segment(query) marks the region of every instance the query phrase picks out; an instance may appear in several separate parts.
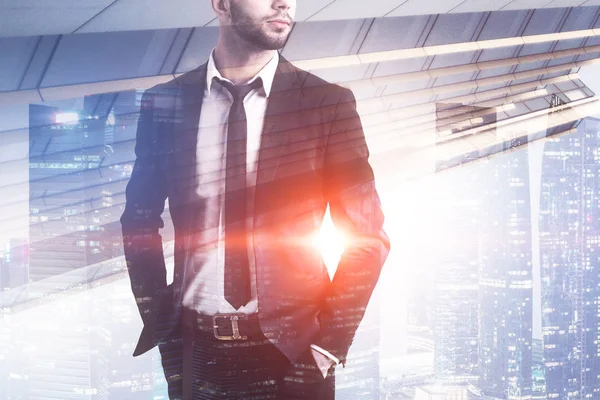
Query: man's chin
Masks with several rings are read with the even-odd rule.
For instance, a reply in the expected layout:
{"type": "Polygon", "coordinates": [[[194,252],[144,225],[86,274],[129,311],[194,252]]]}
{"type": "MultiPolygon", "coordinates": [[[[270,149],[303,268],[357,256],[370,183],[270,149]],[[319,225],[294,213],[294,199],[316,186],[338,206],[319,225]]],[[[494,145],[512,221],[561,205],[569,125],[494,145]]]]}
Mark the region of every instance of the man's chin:
{"type": "Polygon", "coordinates": [[[265,50],[279,50],[283,48],[285,44],[285,42],[281,43],[279,42],[275,42],[277,43],[262,43],[260,47],[261,47],[265,50]]]}
{"type": "Polygon", "coordinates": [[[271,34],[265,33],[260,41],[261,46],[267,50],[278,50],[282,49],[285,45],[288,39],[289,35],[285,35],[271,34]]]}

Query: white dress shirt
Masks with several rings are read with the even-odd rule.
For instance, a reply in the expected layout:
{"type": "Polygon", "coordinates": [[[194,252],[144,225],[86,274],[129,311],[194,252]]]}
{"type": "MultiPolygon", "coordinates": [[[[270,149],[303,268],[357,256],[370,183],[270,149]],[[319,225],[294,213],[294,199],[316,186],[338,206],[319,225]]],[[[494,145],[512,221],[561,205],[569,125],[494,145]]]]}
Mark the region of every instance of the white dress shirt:
{"type": "MultiPolygon", "coordinates": [[[[213,82],[214,77],[231,82],[220,74],[215,65],[212,49],[207,65],[207,74],[199,125],[196,152],[196,196],[206,201],[203,220],[199,221],[202,243],[188,261],[185,286],[182,302],[183,306],[208,315],[219,313],[240,313],[251,314],[258,311],[257,289],[257,278],[252,235],[248,235],[248,249],[251,284],[251,299],[247,304],[236,311],[224,297],[224,230],[223,221],[224,207],[227,124],[230,108],[234,100],[228,90],[222,86],[213,82]],[[216,244],[211,238],[218,238],[216,244]]],[[[256,185],[256,166],[265,114],[274,76],[279,62],[279,53],[275,52],[272,58],[246,85],[261,77],[262,86],[251,91],[244,100],[247,123],[247,186],[251,187],[256,185]]],[[[311,348],[327,361],[320,360],[314,352],[313,355],[324,375],[332,362],[338,364],[339,360],[329,352],[313,344],[311,348]]],[[[252,232],[252,223],[253,199],[248,200],[247,232],[252,232]]]]}
{"type": "MultiPolygon", "coordinates": [[[[226,165],[227,123],[233,99],[227,88],[213,82],[213,77],[226,81],[232,82],[221,76],[214,63],[213,50],[208,59],[206,82],[200,116],[196,154],[197,197],[206,200],[204,217],[199,228],[205,233],[200,237],[206,239],[188,261],[184,293],[182,305],[208,315],[219,313],[255,313],[258,309],[256,289],[256,271],[252,239],[252,235],[248,235],[248,254],[250,263],[251,297],[250,302],[236,311],[224,297],[224,228],[223,224],[226,165]]],[[[247,187],[256,186],[256,166],[267,103],[276,69],[279,61],[279,55],[276,51],[272,58],[247,84],[261,78],[262,86],[251,91],[244,99],[244,105],[247,121],[247,187]]],[[[247,232],[252,232],[252,211],[253,199],[248,200],[247,232]]]]}

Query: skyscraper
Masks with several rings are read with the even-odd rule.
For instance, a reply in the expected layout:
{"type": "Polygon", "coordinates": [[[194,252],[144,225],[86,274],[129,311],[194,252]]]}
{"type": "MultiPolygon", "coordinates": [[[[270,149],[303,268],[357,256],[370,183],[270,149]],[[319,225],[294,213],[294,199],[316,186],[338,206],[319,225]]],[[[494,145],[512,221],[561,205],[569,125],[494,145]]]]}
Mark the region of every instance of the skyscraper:
{"type": "Polygon", "coordinates": [[[434,363],[436,383],[449,384],[475,382],[478,376],[478,268],[480,255],[481,213],[481,199],[477,194],[477,188],[480,183],[478,169],[471,170],[460,169],[450,174],[442,172],[438,179],[445,201],[440,202],[439,214],[435,220],[443,230],[435,241],[436,252],[435,285],[434,289],[435,297],[434,339],[435,345],[434,363]]]}
{"type": "MultiPolygon", "coordinates": [[[[119,135],[115,135],[115,122],[114,109],[123,112],[123,103],[128,103],[130,109],[135,107],[135,91],[122,94],[110,94],[84,97],[83,110],[69,111],[54,107],[30,105],[30,200],[31,280],[35,281],[69,272],[120,256],[122,249],[118,219],[122,211],[114,196],[123,192],[126,178],[121,175],[127,163],[116,163],[114,151],[115,143],[123,140],[121,132],[131,135],[129,129],[119,130],[119,135]]],[[[133,152],[122,151],[120,155],[130,162],[133,158],[133,152]]]]}
{"type": "MultiPolygon", "coordinates": [[[[121,170],[111,168],[111,146],[114,142],[114,118],[107,122],[116,94],[104,96],[89,96],[84,99],[82,111],[68,111],[53,107],[30,105],[30,204],[31,280],[36,281],[52,277],[52,290],[63,289],[73,282],[77,284],[99,278],[96,270],[89,276],[87,266],[111,260],[121,253],[120,231],[116,229],[120,210],[115,211],[113,197],[115,192],[120,192],[119,177],[121,170]],[[72,274],[81,274],[78,279],[71,278],[72,274]]],[[[101,308],[111,306],[111,299],[104,298],[100,303],[87,304],[88,310],[82,305],[70,305],[72,314],[77,316],[75,323],[76,329],[63,335],[59,341],[35,354],[39,361],[29,372],[31,398],[105,399],[124,382],[133,380],[131,372],[124,380],[122,375],[111,372],[114,368],[107,356],[113,344],[113,336],[104,327],[110,322],[99,318],[101,308]]],[[[36,334],[42,336],[51,326],[31,324],[36,334]]]]}
{"type": "Polygon", "coordinates": [[[88,131],[88,119],[81,113],[67,112],[55,107],[30,105],[30,162],[29,166],[30,182],[30,233],[31,251],[30,274],[31,280],[35,281],[69,272],[89,264],[89,256],[95,244],[88,241],[89,217],[86,213],[86,186],[90,186],[88,170],[99,165],[101,146],[104,138],[98,135],[90,135],[88,131]]]}
{"type": "Polygon", "coordinates": [[[577,132],[548,140],[545,145],[542,175],[540,212],[540,251],[542,286],[542,325],[544,348],[544,361],[547,398],[560,399],[591,399],[600,397],[600,346],[597,336],[600,326],[600,314],[597,307],[600,302],[600,273],[598,259],[600,248],[600,224],[599,199],[600,157],[597,149],[600,141],[600,119],[587,118],[579,126],[577,132]]]}
{"type": "Polygon", "coordinates": [[[379,293],[375,291],[370,301],[368,309],[358,329],[348,356],[351,361],[346,368],[336,370],[336,400],[368,400],[380,398],[380,368],[379,364],[380,358],[380,318],[381,318],[379,293]]]}
{"type": "Polygon", "coordinates": [[[480,302],[479,339],[480,343],[479,360],[479,388],[485,397],[495,399],[530,399],[532,387],[532,298],[533,294],[528,152],[522,148],[515,151],[503,153],[488,161],[484,177],[486,184],[479,187],[483,194],[483,242],[479,276],[479,296],[480,302]]]}

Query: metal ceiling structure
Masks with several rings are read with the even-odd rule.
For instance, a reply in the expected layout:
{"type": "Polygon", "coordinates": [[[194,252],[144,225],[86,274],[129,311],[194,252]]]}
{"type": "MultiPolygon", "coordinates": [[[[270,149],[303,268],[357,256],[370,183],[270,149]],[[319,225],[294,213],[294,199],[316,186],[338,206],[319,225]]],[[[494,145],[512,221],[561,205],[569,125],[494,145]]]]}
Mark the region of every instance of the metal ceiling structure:
{"type": "MultiPolygon", "coordinates": [[[[596,58],[599,52],[593,53],[587,50],[600,43],[599,6],[512,11],[465,13],[308,22],[301,22],[296,25],[282,54],[297,65],[334,82],[340,83],[449,67],[539,54],[586,47],[577,54],[564,54],[565,60],[542,60],[537,64],[515,67],[513,72],[559,64],[563,61],[577,62],[596,58]]],[[[205,62],[218,37],[218,28],[212,27],[168,29],[4,38],[0,40],[0,104],[42,101],[137,88],[142,89],[192,69],[205,62]]],[[[480,76],[488,77],[509,72],[511,67],[505,65],[501,69],[489,69],[480,76]]]]}
{"type": "MultiPolygon", "coordinates": [[[[67,0],[2,0],[0,4],[0,37],[29,36],[118,31],[183,28],[209,26],[215,26],[215,19],[209,0],[171,0],[167,2],[160,0],[97,0],[93,1],[67,0]]],[[[600,1],[596,0],[453,0],[430,1],[410,0],[379,0],[372,2],[345,0],[302,0],[299,4],[296,20],[300,22],[311,21],[325,21],[455,13],[461,13],[589,6],[600,5],[600,1]]]]}

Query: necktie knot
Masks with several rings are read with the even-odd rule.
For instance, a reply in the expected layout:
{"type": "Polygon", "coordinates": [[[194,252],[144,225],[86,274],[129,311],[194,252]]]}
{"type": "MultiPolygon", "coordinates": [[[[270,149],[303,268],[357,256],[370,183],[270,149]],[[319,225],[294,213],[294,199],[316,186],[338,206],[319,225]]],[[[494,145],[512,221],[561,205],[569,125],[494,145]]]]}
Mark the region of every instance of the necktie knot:
{"type": "Polygon", "coordinates": [[[258,88],[261,86],[262,82],[260,77],[255,80],[249,84],[239,85],[235,85],[228,81],[220,80],[217,77],[213,78],[217,81],[230,92],[235,102],[236,101],[243,101],[246,96],[253,90],[258,88]]]}

